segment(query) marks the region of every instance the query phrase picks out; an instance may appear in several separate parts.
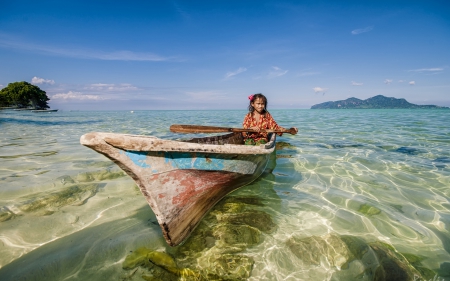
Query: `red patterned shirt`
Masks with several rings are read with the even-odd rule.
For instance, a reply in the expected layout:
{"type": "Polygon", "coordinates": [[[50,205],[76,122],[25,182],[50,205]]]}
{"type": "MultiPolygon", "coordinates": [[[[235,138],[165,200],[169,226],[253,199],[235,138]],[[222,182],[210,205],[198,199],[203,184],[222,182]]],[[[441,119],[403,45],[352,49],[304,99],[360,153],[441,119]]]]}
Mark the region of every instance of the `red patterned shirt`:
{"type": "MultiPolygon", "coordinates": [[[[278,125],[269,112],[267,112],[263,115],[260,116],[260,120],[258,121],[254,118],[251,112],[249,112],[245,117],[243,123],[243,128],[259,127],[261,129],[266,130],[264,129],[279,130],[283,130],[284,128],[278,125]]],[[[259,132],[261,133],[244,133],[244,140],[246,139],[250,139],[250,138],[255,140],[255,142],[260,140],[263,139],[267,141],[268,141],[268,134],[264,132],[259,132]]],[[[279,133],[280,137],[283,133],[279,133]]]]}

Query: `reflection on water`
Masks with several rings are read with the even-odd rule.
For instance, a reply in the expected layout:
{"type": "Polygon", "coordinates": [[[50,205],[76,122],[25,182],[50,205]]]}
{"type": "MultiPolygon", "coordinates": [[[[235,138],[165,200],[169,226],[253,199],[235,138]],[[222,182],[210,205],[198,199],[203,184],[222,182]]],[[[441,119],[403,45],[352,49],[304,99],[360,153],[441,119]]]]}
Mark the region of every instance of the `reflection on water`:
{"type": "Polygon", "coordinates": [[[448,123],[450,112],[443,110],[306,110],[277,111],[271,112],[281,126],[300,128],[297,136],[284,135],[278,139],[276,162],[260,179],[226,197],[209,212],[192,234],[182,245],[172,248],[166,245],[154,215],[132,180],[106,158],[80,145],[79,138],[84,133],[98,131],[150,135],[172,139],[187,138],[191,136],[170,133],[168,129],[172,123],[196,124],[233,127],[240,123],[245,111],[135,111],[132,115],[128,112],[60,112],[43,116],[24,112],[0,111],[0,242],[0,280],[233,280],[450,280],[450,129],[448,123]]]}

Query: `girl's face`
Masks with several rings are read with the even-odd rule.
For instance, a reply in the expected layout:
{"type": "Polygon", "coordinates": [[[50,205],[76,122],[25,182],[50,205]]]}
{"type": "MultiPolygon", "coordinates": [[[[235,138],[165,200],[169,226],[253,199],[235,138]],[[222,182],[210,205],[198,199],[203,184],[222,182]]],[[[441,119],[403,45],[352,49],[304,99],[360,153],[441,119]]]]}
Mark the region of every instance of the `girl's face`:
{"type": "Polygon", "coordinates": [[[254,109],[260,114],[262,114],[264,112],[265,104],[262,98],[256,98],[251,104],[254,109]]]}

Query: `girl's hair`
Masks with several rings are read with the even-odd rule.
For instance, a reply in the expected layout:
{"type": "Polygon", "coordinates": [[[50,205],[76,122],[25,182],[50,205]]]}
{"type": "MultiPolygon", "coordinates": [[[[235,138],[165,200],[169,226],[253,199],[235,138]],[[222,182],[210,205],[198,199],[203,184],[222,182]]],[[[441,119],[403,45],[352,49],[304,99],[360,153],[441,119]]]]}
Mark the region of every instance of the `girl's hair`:
{"type": "Polygon", "coordinates": [[[252,102],[257,101],[255,100],[259,98],[262,99],[264,103],[264,108],[263,113],[264,115],[267,111],[267,107],[268,103],[267,99],[263,94],[259,93],[249,96],[249,97],[250,102],[248,108],[249,112],[253,113],[255,110],[253,106],[252,107],[252,102]]]}

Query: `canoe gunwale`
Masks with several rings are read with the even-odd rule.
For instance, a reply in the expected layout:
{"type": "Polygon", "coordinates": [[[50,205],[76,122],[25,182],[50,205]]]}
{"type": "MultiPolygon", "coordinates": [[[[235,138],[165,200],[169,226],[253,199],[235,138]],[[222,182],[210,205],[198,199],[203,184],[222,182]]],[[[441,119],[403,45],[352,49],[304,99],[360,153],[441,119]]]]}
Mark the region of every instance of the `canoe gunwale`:
{"type": "Polygon", "coordinates": [[[134,151],[145,151],[186,152],[190,152],[226,154],[270,154],[275,146],[275,134],[271,134],[271,140],[265,144],[257,146],[252,146],[240,144],[221,144],[223,145],[196,143],[188,141],[166,140],[150,136],[132,135],[123,134],[123,135],[111,133],[94,133],[99,135],[103,138],[104,142],[112,146],[123,150],[134,151]]]}

